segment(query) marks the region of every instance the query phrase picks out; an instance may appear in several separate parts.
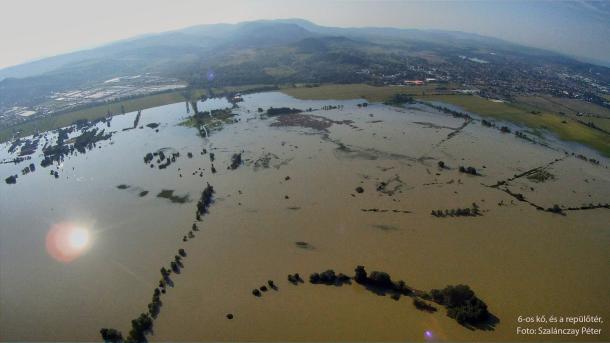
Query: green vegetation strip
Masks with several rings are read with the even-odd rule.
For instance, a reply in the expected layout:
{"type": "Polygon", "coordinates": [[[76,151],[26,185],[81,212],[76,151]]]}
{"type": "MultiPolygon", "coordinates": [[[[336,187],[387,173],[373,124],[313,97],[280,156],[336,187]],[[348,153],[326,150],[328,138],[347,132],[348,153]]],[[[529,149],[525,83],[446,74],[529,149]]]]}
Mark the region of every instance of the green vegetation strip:
{"type": "Polygon", "coordinates": [[[365,84],[330,84],[311,87],[304,86],[302,87],[294,87],[280,88],[284,93],[299,99],[310,100],[324,100],[328,99],[341,100],[356,99],[360,98],[365,99],[371,102],[382,102],[386,101],[396,94],[421,95],[432,93],[442,92],[445,90],[439,90],[437,85],[415,86],[373,86],[365,84]]]}
{"type": "Polygon", "coordinates": [[[396,94],[406,94],[415,96],[418,100],[442,102],[458,106],[469,112],[476,113],[484,117],[488,117],[526,125],[534,130],[545,129],[555,134],[562,140],[577,142],[595,149],[605,156],[610,157],[610,138],[605,133],[587,126],[569,117],[560,115],[554,112],[544,111],[534,114],[523,104],[518,103],[494,102],[478,96],[447,94],[446,90],[435,85],[417,86],[374,86],[363,84],[342,84],[340,85],[323,85],[315,87],[304,87],[282,88],[282,92],[300,99],[318,100],[331,99],[341,100],[363,98],[372,102],[383,102],[388,100],[396,94]]]}
{"type": "Polygon", "coordinates": [[[534,129],[545,129],[555,134],[562,140],[577,142],[586,145],[595,149],[604,155],[610,157],[610,137],[604,133],[586,126],[570,118],[553,113],[545,112],[534,114],[520,107],[516,104],[501,102],[493,102],[489,100],[478,96],[458,95],[430,95],[418,97],[418,99],[426,101],[437,101],[452,104],[460,107],[469,112],[476,113],[484,117],[488,117],[526,125],[534,129]]]}

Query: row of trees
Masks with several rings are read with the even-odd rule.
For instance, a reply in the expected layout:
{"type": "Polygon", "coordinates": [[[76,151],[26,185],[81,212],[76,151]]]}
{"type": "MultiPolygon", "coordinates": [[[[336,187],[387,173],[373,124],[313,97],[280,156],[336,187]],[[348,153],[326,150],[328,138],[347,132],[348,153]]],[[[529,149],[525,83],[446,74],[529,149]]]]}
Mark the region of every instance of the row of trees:
{"type": "MultiPolygon", "coordinates": [[[[173,282],[170,277],[172,272],[178,274],[185,265],[181,262],[187,255],[186,251],[181,247],[170,263],[170,270],[163,266],[160,270],[161,276],[158,286],[154,289],[151,302],[148,305],[148,311],[145,313],[141,313],[139,317],[131,321],[131,328],[126,340],[120,331],[112,328],[101,328],[100,334],[105,342],[110,343],[136,343],[147,342],[146,336],[152,332],[154,319],[156,319],[160,312],[162,306],[161,295],[166,293],[168,285],[172,286],[173,282]]],[[[208,208],[211,204],[214,191],[213,187],[208,183],[202,194],[201,199],[197,205],[197,216],[207,213],[208,208]]],[[[197,224],[193,223],[189,236],[194,237],[193,231],[199,231],[197,224]]],[[[275,287],[272,281],[269,286],[275,287]]]]}
{"type": "Polygon", "coordinates": [[[476,203],[473,203],[471,208],[461,208],[440,210],[432,210],[430,215],[437,217],[449,217],[472,216],[478,216],[482,215],[478,206],[476,203]]]}
{"type": "Polygon", "coordinates": [[[430,296],[433,301],[446,307],[447,309],[447,315],[462,324],[477,325],[486,322],[490,317],[487,305],[480,299],[474,293],[468,285],[460,285],[454,286],[450,285],[442,289],[434,289],[430,291],[430,296]]]}

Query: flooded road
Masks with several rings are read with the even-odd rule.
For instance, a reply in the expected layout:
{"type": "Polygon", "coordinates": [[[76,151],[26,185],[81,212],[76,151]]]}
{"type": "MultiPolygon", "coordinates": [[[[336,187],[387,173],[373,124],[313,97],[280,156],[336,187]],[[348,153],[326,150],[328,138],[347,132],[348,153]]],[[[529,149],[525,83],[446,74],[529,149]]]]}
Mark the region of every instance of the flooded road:
{"type": "MultiPolygon", "coordinates": [[[[491,128],[420,105],[395,108],[377,104],[358,106],[364,101],[308,101],[295,99],[278,92],[245,95],[234,118],[201,138],[197,129],[180,124],[190,116],[184,102],[142,111],[139,127],[131,131],[137,112],[113,117],[109,127],[100,122],[97,126],[115,134],[86,153],[66,157],[60,166],[40,167],[44,137],[31,161],[0,165],[2,178],[19,173],[28,163],[36,164],[36,172],[18,176],[16,185],[0,184],[0,340],[98,341],[100,328],[111,327],[128,334],[131,320],[146,310],[164,267],[182,247],[187,253],[181,273],[171,277],[175,284],[162,297],[161,313],[155,322],[151,341],[204,341],[299,340],[303,341],[462,340],[540,340],[538,336],[517,336],[517,317],[529,315],[599,315],[605,318],[602,337],[548,337],[553,340],[609,340],[610,298],[610,209],[565,210],[565,216],[534,208],[573,207],[610,202],[610,161],[598,156],[599,166],[562,151],[571,148],[549,139],[552,149],[491,128]],[[338,287],[313,285],[307,282],[309,274],[330,269],[352,275],[357,264],[385,272],[421,291],[453,284],[468,284],[500,320],[492,331],[469,330],[447,316],[444,307],[432,314],[415,309],[409,296],[396,300],[374,294],[356,284],[338,287]],[[49,232],[59,225],[86,231],[86,236],[69,231],[66,241],[74,256],[68,262],[49,252],[49,232]],[[207,182],[216,190],[215,199],[193,239],[182,241],[195,221],[195,206],[207,182]],[[301,114],[317,116],[279,123],[278,117],[263,115],[272,106],[313,110],[301,114]],[[430,211],[469,207],[475,202],[481,210],[482,216],[438,218],[430,211]],[[160,151],[178,152],[179,156],[163,170],[142,160],[148,153],[160,151]],[[515,175],[543,166],[554,177],[541,181],[515,175]],[[273,279],[279,288],[255,298],[250,291],[273,279]],[[298,272],[307,281],[295,287],[287,281],[287,274],[298,272]],[[243,165],[229,170],[232,155],[241,153],[243,165]],[[168,189],[184,201],[172,202],[170,198],[156,196],[168,189]],[[460,166],[477,168],[477,176],[459,172],[460,166]],[[513,194],[520,194],[530,203],[518,200],[513,194]],[[58,170],[58,177],[51,176],[49,170],[58,170]],[[499,187],[490,186],[511,178],[499,187]]],[[[223,99],[198,103],[198,109],[204,111],[231,106],[223,99]]],[[[0,161],[13,159],[8,143],[0,146],[0,161]]],[[[46,139],[52,144],[58,135],[49,133],[46,139]]]]}

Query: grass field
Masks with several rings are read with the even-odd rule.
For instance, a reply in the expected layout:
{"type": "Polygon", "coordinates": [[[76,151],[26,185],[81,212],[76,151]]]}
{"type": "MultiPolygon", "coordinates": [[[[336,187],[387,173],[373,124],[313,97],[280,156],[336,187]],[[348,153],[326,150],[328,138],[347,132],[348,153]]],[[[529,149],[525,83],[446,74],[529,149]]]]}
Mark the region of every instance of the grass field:
{"type": "Polygon", "coordinates": [[[610,132],[610,118],[606,118],[586,117],[582,117],[579,119],[583,122],[588,123],[586,122],[591,122],[598,127],[608,132],[610,132]]]}
{"type": "Polygon", "coordinates": [[[388,99],[393,95],[397,93],[402,93],[417,96],[429,93],[436,93],[437,85],[415,86],[380,86],[380,87],[363,84],[343,84],[341,85],[323,85],[316,87],[291,87],[281,88],[281,91],[296,98],[301,99],[321,100],[328,99],[343,100],[361,98],[371,102],[382,102],[388,99]]]}
{"type": "Polygon", "coordinates": [[[554,97],[550,96],[521,96],[516,99],[518,104],[530,109],[557,113],[561,112],[567,115],[575,115],[579,113],[599,116],[607,118],[610,118],[610,109],[580,100],[554,97]]]}
{"type": "Polygon", "coordinates": [[[610,136],[602,132],[595,130],[577,122],[568,116],[562,116],[558,114],[549,112],[542,112],[539,114],[532,114],[523,108],[513,104],[493,102],[477,96],[453,95],[434,95],[430,96],[417,97],[422,100],[438,101],[456,105],[470,112],[478,114],[482,116],[513,122],[519,124],[523,124],[534,129],[546,129],[556,134],[560,139],[570,141],[578,142],[593,148],[599,151],[604,155],[610,157],[610,136]]]}
{"type": "Polygon", "coordinates": [[[346,99],[363,98],[372,102],[383,102],[396,93],[410,94],[419,99],[425,101],[437,101],[455,105],[460,107],[467,111],[488,117],[526,125],[534,130],[545,129],[556,134],[561,139],[581,143],[599,151],[604,155],[610,157],[610,137],[606,134],[588,127],[567,116],[563,116],[550,110],[550,106],[556,106],[554,109],[579,106],[580,112],[584,109],[593,109],[602,113],[606,110],[576,102],[556,103],[556,99],[534,99],[547,106],[547,110],[542,110],[540,114],[534,114],[530,112],[531,108],[522,104],[514,104],[493,102],[478,96],[441,94],[435,90],[436,86],[432,85],[424,86],[388,86],[378,87],[362,84],[350,84],[346,85],[324,85],[317,87],[282,88],[282,92],[300,99],[334,99],[341,100],[346,99]]]}

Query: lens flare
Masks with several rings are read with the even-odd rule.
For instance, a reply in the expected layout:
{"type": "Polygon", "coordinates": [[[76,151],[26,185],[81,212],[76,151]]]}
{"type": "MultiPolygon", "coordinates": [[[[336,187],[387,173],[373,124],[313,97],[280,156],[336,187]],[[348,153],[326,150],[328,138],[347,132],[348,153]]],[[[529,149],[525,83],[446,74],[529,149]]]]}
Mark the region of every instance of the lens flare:
{"type": "Polygon", "coordinates": [[[426,340],[428,340],[433,339],[433,335],[432,331],[428,330],[427,329],[424,333],[424,336],[426,340]]]}
{"type": "Polygon", "coordinates": [[[88,231],[82,228],[74,228],[71,233],[70,231],[69,238],[69,243],[72,248],[77,250],[81,250],[85,248],[87,246],[89,239],[89,235],[88,231]]]}
{"type": "Polygon", "coordinates": [[[213,81],[215,78],[215,72],[212,70],[208,70],[207,75],[208,82],[209,81],[213,81]]]}
{"type": "Polygon", "coordinates": [[[75,225],[74,223],[65,222],[54,225],[48,233],[46,239],[46,247],[47,251],[51,257],[61,262],[67,263],[73,261],[84,253],[90,245],[91,238],[89,230],[81,226],[75,225]]]}

